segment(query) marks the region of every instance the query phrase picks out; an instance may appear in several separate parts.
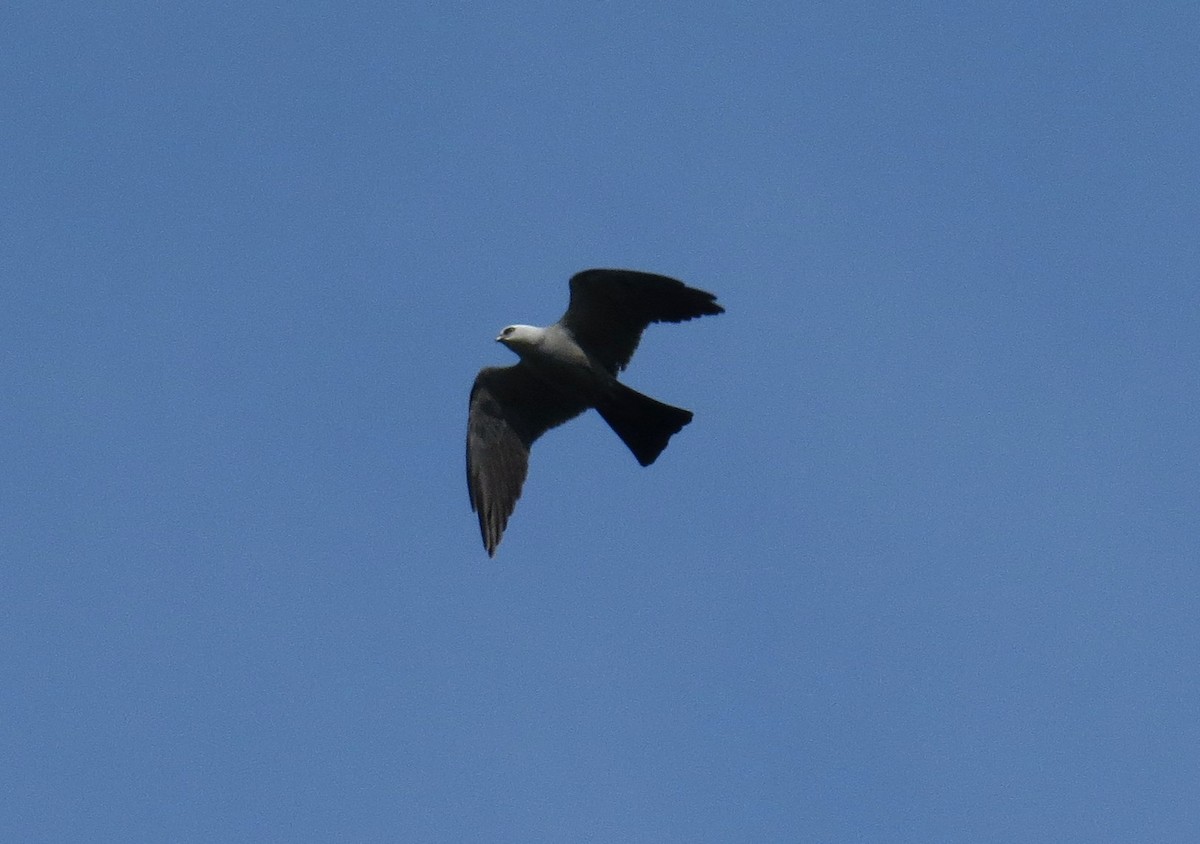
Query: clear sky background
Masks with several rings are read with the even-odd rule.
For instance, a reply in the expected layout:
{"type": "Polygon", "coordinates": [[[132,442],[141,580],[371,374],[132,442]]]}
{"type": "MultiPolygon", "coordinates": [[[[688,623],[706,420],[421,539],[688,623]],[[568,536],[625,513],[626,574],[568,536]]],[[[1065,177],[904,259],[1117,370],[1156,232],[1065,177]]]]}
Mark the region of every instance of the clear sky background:
{"type": "Polygon", "coordinates": [[[1192,2],[840,3],[67,3],[15,1],[0,11],[0,839],[13,842],[516,841],[1200,841],[1200,49],[1200,9],[1192,2]],[[506,323],[555,321],[575,270],[626,266],[675,276],[718,295],[726,315],[650,329],[624,380],[697,416],[645,470],[593,413],[537,443],[525,492],[494,562],[487,559],[467,499],[462,456],[468,391],[478,368],[516,360],[492,340],[506,323]]]}

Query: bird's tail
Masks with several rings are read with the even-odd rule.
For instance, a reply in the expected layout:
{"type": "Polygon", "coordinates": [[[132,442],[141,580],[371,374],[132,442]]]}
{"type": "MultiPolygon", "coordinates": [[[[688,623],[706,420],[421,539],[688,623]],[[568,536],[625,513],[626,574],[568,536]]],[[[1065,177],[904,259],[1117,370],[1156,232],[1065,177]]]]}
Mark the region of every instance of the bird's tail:
{"type": "Polygon", "coordinates": [[[671,437],[689,423],[693,417],[692,412],[665,404],[640,393],[618,382],[613,382],[612,387],[595,406],[599,414],[629,448],[643,467],[652,464],[666,447],[671,437]]]}

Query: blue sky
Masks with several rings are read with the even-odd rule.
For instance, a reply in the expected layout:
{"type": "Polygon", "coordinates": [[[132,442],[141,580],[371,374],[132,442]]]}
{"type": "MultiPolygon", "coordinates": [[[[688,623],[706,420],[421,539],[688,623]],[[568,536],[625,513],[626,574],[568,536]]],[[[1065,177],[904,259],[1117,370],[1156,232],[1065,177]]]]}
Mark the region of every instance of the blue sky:
{"type": "Polygon", "coordinates": [[[1196,401],[1200,393],[1199,13],[1193,3],[649,4],[11,3],[0,13],[1,272],[0,553],[0,838],[11,841],[1194,841],[1200,839],[1200,546],[1196,401]],[[725,316],[649,330],[624,380],[697,416],[652,468],[642,469],[593,413],[537,443],[525,492],[494,562],[487,560],[467,500],[462,457],[467,393],[478,368],[514,360],[493,338],[504,324],[553,322],[565,307],[569,274],[589,266],[625,266],[673,275],[719,295],[725,316]]]}

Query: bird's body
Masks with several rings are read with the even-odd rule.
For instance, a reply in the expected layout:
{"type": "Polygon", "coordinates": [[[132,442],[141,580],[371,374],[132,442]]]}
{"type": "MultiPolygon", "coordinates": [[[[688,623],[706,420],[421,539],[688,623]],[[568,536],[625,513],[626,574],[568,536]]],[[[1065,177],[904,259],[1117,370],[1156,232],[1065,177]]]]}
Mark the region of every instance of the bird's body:
{"type": "Polygon", "coordinates": [[[563,318],[551,326],[510,325],[496,339],[518,354],[520,362],[511,367],[491,367],[480,370],[471,392],[467,442],[467,475],[472,507],[478,514],[485,547],[492,556],[517,501],[526,474],[529,448],[542,433],[594,407],[644,466],[654,462],[673,435],[692,420],[692,412],[656,401],[618,382],[616,375],[627,365],[647,324],[660,321],[677,322],[724,311],[712,295],[663,276],[626,270],[588,270],[571,277],[571,302],[563,318]]]}
{"type": "Polygon", "coordinates": [[[555,324],[544,328],[520,325],[507,327],[497,340],[521,357],[521,363],[550,387],[589,400],[616,379],[588,354],[561,325],[555,324]]]}

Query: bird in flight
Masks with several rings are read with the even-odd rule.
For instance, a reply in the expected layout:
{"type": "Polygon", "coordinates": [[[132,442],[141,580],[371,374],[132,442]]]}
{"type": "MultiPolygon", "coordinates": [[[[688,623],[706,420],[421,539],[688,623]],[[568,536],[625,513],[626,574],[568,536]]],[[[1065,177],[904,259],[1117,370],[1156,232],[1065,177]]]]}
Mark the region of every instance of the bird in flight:
{"type": "Polygon", "coordinates": [[[647,325],[657,322],[680,322],[725,312],[712,295],[665,276],[629,270],[588,269],[571,277],[569,306],[560,320],[549,326],[509,325],[495,339],[519,355],[519,362],[509,367],[486,367],[478,373],[470,393],[466,456],[468,485],[471,507],[478,515],[483,542],[489,556],[493,556],[520,495],[527,472],[529,449],[542,434],[593,407],[645,467],[655,462],[671,438],[694,418],[692,412],[660,402],[619,383],[616,375],[627,366],[647,325]]]}

